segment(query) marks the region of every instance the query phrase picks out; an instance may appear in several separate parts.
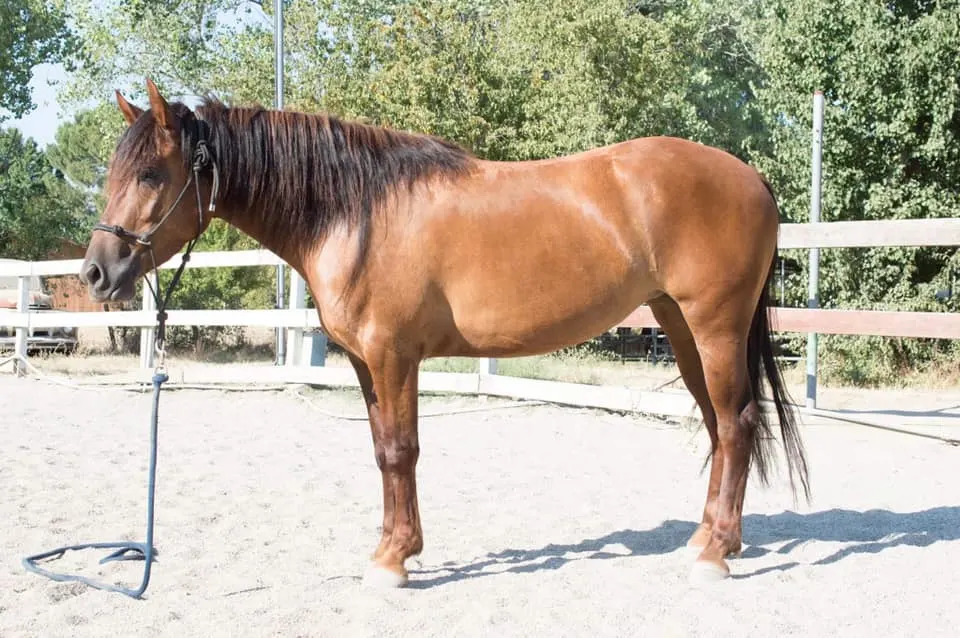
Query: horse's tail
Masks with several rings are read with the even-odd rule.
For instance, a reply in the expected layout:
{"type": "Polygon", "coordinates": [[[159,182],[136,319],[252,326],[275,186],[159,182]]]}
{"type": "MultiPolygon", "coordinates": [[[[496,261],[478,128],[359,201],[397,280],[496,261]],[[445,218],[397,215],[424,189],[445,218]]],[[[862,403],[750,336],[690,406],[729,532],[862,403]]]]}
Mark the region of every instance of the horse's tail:
{"type": "Polygon", "coordinates": [[[781,436],[787,461],[791,486],[796,491],[794,475],[798,474],[806,498],[809,502],[810,494],[807,464],[795,412],[790,406],[792,402],[784,383],[774,354],[768,314],[770,297],[769,290],[773,267],[770,272],[761,293],[753,319],[748,339],[747,355],[749,383],[753,398],[758,402],[760,424],[759,431],[754,432],[752,458],[762,481],[766,482],[768,474],[767,469],[771,451],[767,445],[771,439],[767,416],[759,402],[763,396],[761,375],[765,375],[771,389],[780,427],[781,436]]]}
{"type": "MultiPolygon", "coordinates": [[[[796,413],[790,405],[792,401],[782,379],[781,373],[774,355],[770,329],[769,309],[770,305],[770,289],[775,270],[778,252],[775,248],[773,259],[758,301],[749,334],[747,353],[749,382],[752,396],[758,403],[760,424],[759,431],[754,433],[752,457],[762,481],[767,481],[767,469],[771,451],[767,445],[771,439],[767,416],[759,403],[762,398],[762,374],[764,374],[771,388],[780,427],[782,441],[787,461],[791,486],[796,493],[794,474],[798,474],[806,498],[809,503],[810,494],[807,462],[796,419],[796,413]]],[[[776,197],[769,182],[763,178],[764,183],[776,206],[776,197]]]]}

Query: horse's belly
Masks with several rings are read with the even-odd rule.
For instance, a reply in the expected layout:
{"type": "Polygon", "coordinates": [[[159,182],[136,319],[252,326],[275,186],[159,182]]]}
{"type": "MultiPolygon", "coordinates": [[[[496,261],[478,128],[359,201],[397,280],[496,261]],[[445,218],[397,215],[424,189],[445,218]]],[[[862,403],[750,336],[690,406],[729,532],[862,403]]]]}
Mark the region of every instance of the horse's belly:
{"type": "Polygon", "coordinates": [[[467,356],[521,356],[549,352],[588,340],[604,332],[657,292],[657,286],[643,268],[623,267],[619,269],[608,263],[606,268],[579,273],[569,264],[552,272],[544,270],[524,276],[523,269],[514,269],[512,277],[493,278],[489,273],[481,277],[484,284],[474,291],[463,285],[464,293],[448,299],[452,312],[453,328],[459,336],[451,351],[441,354],[467,356]]]}

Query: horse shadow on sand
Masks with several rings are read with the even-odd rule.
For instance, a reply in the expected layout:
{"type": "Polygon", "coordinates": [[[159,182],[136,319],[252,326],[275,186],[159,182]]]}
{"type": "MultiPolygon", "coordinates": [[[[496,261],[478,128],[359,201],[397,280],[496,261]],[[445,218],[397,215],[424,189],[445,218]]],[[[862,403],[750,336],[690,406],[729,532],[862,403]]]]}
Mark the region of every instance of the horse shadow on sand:
{"type": "MultiPolygon", "coordinates": [[[[805,514],[788,512],[772,515],[750,514],[743,518],[745,548],[740,560],[760,557],[773,553],[784,556],[787,561],[777,565],[764,567],[748,573],[735,574],[733,578],[746,578],[773,571],[786,571],[801,564],[788,558],[799,546],[812,542],[845,543],[844,547],[812,563],[816,565],[828,565],[855,554],[874,554],[899,546],[925,547],[940,541],[960,541],[960,507],[944,506],[906,514],[876,509],[860,512],[841,508],[805,514]]],[[[410,588],[430,588],[452,582],[506,573],[525,573],[555,570],[575,561],[621,559],[631,557],[668,554],[682,548],[696,528],[696,522],[667,520],[655,528],[641,531],[627,529],[569,544],[551,544],[535,549],[508,549],[488,555],[469,564],[446,563],[439,568],[410,571],[418,576],[409,583],[410,588]],[[627,551],[609,552],[608,546],[620,546],[627,551]]]]}

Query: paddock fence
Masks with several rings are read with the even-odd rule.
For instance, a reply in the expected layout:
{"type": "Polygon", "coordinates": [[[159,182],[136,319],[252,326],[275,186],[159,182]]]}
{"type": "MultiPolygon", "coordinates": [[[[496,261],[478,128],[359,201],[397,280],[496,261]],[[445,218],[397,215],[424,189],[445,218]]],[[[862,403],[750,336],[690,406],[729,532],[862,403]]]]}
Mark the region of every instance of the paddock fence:
{"type": "MultiPolygon", "coordinates": [[[[312,365],[303,355],[304,332],[321,328],[316,311],[306,307],[303,281],[295,272],[291,274],[291,292],[287,308],[255,310],[168,310],[168,326],[241,326],[286,329],[288,346],[284,365],[228,367],[198,366],[181,368],[170,377],[173,384],[306,384],[331,387],[358,387],[353,369],[312,365]]],[[[479,359],[476,373],[420,372],[421,391],[488,395],[673,417],[689,417],[697,411],[691,395],[683,388],[650,391],[627,387],[571,383],[522,378],[497,374],[497,359],[479,359]]],[[[153,367],[152,334],[156,319],[149,293],[144,294],[140,310],[100,312],[40,312],[29,308],[29,278],[79,273],[82,259],[0,263],[0,276],[20,278],[17,311],[2,314],[2,324],[16,329],[17,339],[12,359],[16,372],[26,374],[27,335],[31,329],[69,326],[84,327],[142,327],[140,369],[124,376],[124,381],[149,382],[153,367]]],[[[772,309],[773,331],[783,333],[866,335],[915,338],[960,339],[960,312],[918,312],[776,307],[772,309]]],[[[778,244],[781,249],[819,249],[922,246],[960,246],[960,218],[781,224],[778,244]]],[[[267,250],[193,253],[186,268],[212,268],[286,265],[279,257],[267,250]]],[[[649,309],[642,305],[610,328],[660,328],[649,309]]],[[[808,387],[816,387],[816,360],[808,362],[808,387]]],[[[162,270],[180,266],[179,254],[161,266],[162,270]]],[[[90,381],[94,383],[121,382],[106,375],[90,381]]]]}

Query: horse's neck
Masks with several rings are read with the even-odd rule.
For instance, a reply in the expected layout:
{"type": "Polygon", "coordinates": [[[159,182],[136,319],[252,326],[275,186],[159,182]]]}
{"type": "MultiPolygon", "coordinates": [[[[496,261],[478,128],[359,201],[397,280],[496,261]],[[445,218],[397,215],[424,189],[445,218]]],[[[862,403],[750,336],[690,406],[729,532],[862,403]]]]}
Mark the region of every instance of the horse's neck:
{"type": "Polygon", "coordinates": [[[293,246],[286,246],[282,247],[272,240],[264,228],[266,211],[262,206],[255,210],[224,210],[218,207],[216,216],[258,242],[265,248],[276,254],[294,268],[302,272],[304,256],[293,246]]]}

